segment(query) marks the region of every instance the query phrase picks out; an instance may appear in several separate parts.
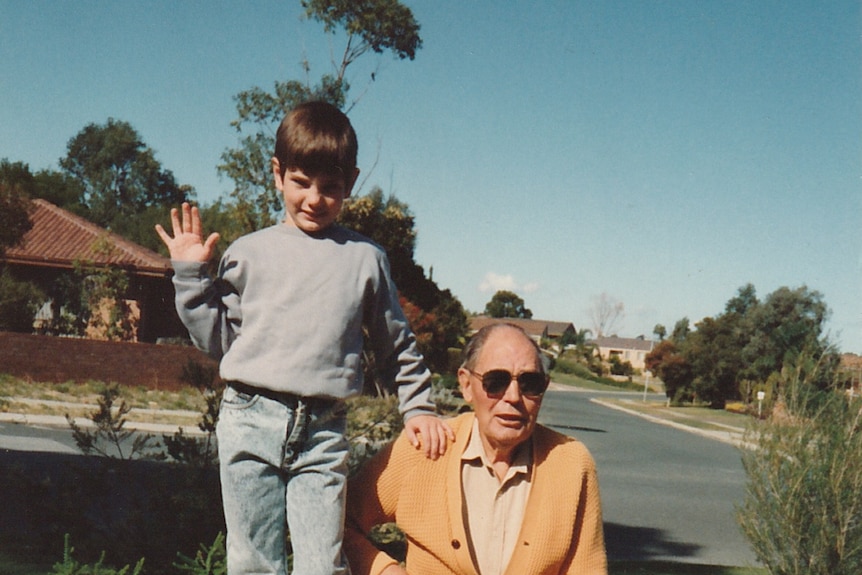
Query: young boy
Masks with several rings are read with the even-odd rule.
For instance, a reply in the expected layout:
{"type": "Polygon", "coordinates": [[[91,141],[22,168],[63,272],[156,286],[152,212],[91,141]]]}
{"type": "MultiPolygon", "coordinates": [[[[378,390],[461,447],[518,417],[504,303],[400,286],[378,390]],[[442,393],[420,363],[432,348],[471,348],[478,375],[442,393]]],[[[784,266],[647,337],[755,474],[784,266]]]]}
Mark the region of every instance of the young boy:
{"type": "Polygon", "coordinates": [[[228,573],[286,573],[285,526],[291,534],[294,573],[328,575],[350,573],[341,550],[348,454],[344,399],[358,394],[362,387],[361,357],[364,327],[386,376],[395,381],[407,433],[430,459],[445,453],[447,439],[454,440],[451,429],[435,415],[429,396],[429,375],[398,301],[384,251],[365,237],[333,224],[358,175],[356,134],[345,114],[329,104],[314,102],[301,105],[289,113],[278,130],[272,168],[275,184],[284,197],[286,216],[284,222],[240,238],[225,250],[216,278],[209,278],[206,267],[219,236],[215,232],[203,240],[199,211],[186,204],[171,212],[173,238],[158,224],[155,229],[168,248],[174,265],[177,309],[196,346],[220,360],[220,376],[227,382],[217,427],[223,499],[228,535],[228,573]]]}

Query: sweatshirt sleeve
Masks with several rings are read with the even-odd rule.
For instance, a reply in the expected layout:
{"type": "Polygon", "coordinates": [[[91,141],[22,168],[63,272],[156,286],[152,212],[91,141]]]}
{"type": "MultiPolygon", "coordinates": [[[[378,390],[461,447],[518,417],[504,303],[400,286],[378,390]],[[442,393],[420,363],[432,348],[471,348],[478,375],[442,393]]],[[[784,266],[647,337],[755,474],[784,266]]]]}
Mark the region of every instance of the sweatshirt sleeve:
{"type": "Polygon", "coordinates": [[[230,275],[239,275],[235,266],[227,265],[227,259],[222,259],[218,277],[214,279],[209,276],[206,263],[178,261],[172,261],[174,272],[175,302],[178,315],[186,327],[195,346],[215,359],[220,359],[228,349],[238,334],[241,326],[240,298],[238,289],[230,283],[230,275]]]}
{"type": "Polygon", "coordinates": [[[398,300],[397,290],[391,279],[388,260],[382,250],[378,264],[379,276],[366,317],[365,323],[368,329],[378,366],[378,372],[387,386],[395,386],[399,400],[399,409],[405,421],[415,415],[436,413],[435,404],[430,400],[431,384],[431,375],[418,348],[415,336],[411,329],[398,300]]]}

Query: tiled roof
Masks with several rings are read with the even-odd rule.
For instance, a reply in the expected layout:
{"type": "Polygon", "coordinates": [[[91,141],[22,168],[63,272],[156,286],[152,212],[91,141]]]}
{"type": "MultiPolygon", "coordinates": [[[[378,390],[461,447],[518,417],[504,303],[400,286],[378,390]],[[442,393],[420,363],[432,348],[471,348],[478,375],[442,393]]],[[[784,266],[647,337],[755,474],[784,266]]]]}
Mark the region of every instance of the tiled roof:
{"type": "Polygon", "coordinates": [[[132,268],[137,274],[167,276],[171,270],[170,259],[110,232],[80,217],[41,199],[36,199],[30,217],[33,226],[25,235],[21,243],[5,250],[5,255],[0,257],[10,263],[24,265],[71,268],[76,261],[100,265],[108,265],[132,268]]]}

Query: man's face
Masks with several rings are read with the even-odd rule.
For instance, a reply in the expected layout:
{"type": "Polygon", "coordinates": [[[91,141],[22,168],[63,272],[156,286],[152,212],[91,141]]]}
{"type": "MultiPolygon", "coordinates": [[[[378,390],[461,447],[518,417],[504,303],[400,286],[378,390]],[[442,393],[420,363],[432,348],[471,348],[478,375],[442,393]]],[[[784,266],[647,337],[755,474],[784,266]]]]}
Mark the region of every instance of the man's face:
{"type": "Polygon", "coordinates": [[[278,161],[273,159],[273,170],[276,187],[283,194],[286,216],[285,223],[296,227],[307,233],[318,232],[330,226],[335,220],[340,212],[344,199],[348,197],[355,179],[355,174],[348,178],[340,176],[324,174],[311,176],[299,169],[286,169],[283,178],[280,173],[278,161]]]}
{"type": "Polygon", "coordinates": [[[521,333],[515,329],[498,328],[489,335],[482,348],[472,373],[463,368],[458,371],[459,381],[464,398],[473,405],[483,443],[487,453],[499,452],[511,454],[512,450],[530,437],[534,429],[541,404],[541,396],[532,398],[521,394],[514,377],[502,396],[489,396],[482,387],[481,377],[476,375],[497,369],[507,370],[515,376],[524,372],[542,371],[542,367],[534,345],[521,333]]]}

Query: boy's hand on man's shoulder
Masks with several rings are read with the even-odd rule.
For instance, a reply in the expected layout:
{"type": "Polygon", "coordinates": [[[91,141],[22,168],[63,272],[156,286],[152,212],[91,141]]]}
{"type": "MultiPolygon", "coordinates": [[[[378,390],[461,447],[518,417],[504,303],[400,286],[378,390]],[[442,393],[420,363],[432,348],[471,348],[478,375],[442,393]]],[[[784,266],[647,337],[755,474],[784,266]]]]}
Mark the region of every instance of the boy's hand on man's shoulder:
{"type": "Polygon", "coordinates": [[[454,442],[455,438],[454,432],[448,424],[437,415],[419,415],[412,417],[405,422],[405,431],[410,442],[416,449],[422,449],[427,458],[434,460],[445,454],[448,441],[454,442]]]}
{"type": "Polygon", "coordinates": [[[208,262],[213,255],[215,246],[219,239],[219,233],[212,233],[203,241],[200,213],[198,208],[183,202],[181,212],[175,208],[171,208],[171,217],[173,236],[169,235],[160,224],[156,224],[155,229],[169,251],[171,259],[181,261],[208,262]]]}

